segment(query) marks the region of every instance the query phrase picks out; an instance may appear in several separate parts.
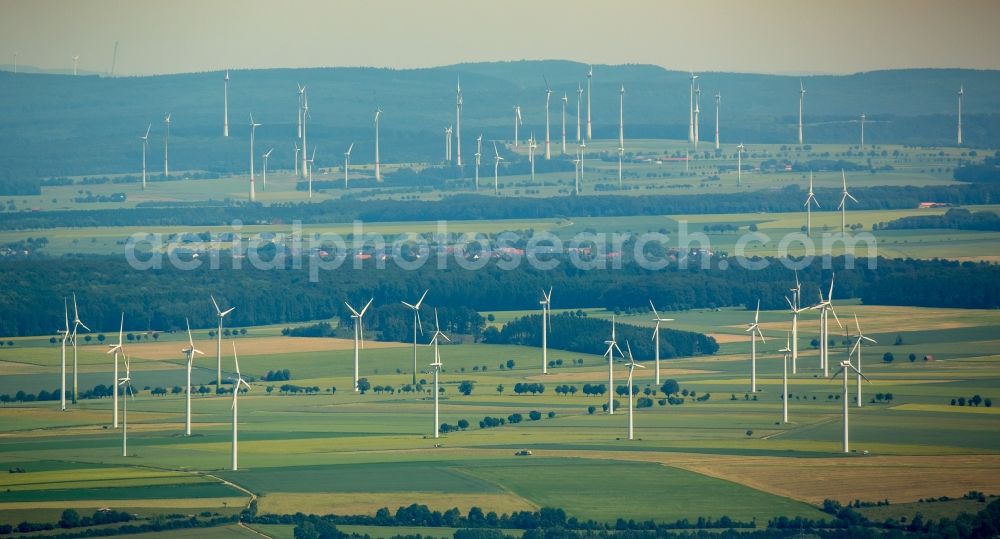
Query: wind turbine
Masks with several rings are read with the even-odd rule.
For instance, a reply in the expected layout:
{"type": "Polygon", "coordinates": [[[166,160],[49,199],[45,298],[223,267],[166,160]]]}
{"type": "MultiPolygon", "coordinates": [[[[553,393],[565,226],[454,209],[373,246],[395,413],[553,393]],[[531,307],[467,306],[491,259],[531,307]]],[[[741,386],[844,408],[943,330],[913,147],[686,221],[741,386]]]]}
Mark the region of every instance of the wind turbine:
{"type": "MultiPolygon", "coordinates": [[[[127,446],[127,403],[130,396],[134,399],[134,393],[131,386],[130,367],[129,357],[125,356],[124,361],[126,373],[124,377],[117,379],[117,385],[114,390],[115,395],[117,395],[119,387],[122,387],[124,395],[123,401],[122,420],[123,437],[122,440],[122,457],[128,457],[127,446]]],[[[117,403],[116,410],[117,412],[117,403]]]]}
{"type": "Polygon", "coordinates": [[[460,84],[460,80],[458,80],[456,88],[456,129],[455,133],[456,137],[456,166],[461,167],[462,165],[461,148],[461,115],[463,103],[462,93],[460,84]]]}
{"type": "Polygon", "coordinates": [[[615,318],[613,314],[612,319],[612,332],[610,340],[604,342],[609,346],[604,355],[607,357],[609,368],[608,397],[608,414],[613,416],[614,412],[614,379],[613,374],[614,352],[616,349],[620,355],[624,356],[616,341],[615,330],[615,318]]]}
{"type": "Polygon", "coordinates": [[[828,296],[824,299],[821,288],[819,291],[820,302],[809,309],[820,309],[820,365],[824,372],[824,377],[828,376],[829,334],[828,325],[829,313],[832,312],[839,327],[843,327],[837,316],[832,304],[832,292],[835,280],[835,275],[832,275],[828,296]]]}
{"type": "Polygon", "coordinates": [[[313,168],[315,156],[317,148],[318,147],[314,146],[311,157],[306,161],[306,163],[308,170],[308,198],[311,199],[313,194],[313,168]]]}
{"type": "Polygon", "coordinates": [[[692,72],[690,74],[689,99],[689,143],[694,143],[695,139],[695,124],[694,109],[695,105],[694,100],[694,90],[695,80],[699,77],[692,72]]]}
{"type": "Polygon", "coordinates": [[[118,359],[119,352],[123,353],[122,343],[123,339],[123,327],[124,313],[122,313],[118,343],[109,344],[108,354],[114,354],[113,383],[111,388],[115,388],[113,395],[113,428],[118,428],[118,406],[119,396],[115,383],[119,380],[118,359]]]}
{"type": "MultiPolygon", "coordinates": [[[[479,187],[479,174],[481,162],[482,153],[481,149],[483,136],[481,133],[477,138],[477,150],[475,154],[475,190],[478,191],[479,187]]],[[[515,139],[515,146],[516,144],[516,137],[515,139]]]]}
{"type": "Polygon", "coordinates": [[[792,292],[792,298],[790,301],[787,296],[785,298],[790,308],[792,315],[791,347],[792,371],[793,375],[797,373],[797,352],[798,330],[797,326],[799,313],[808,309],[801,307],[801,287],[796,273],[796,287],[789,290],[792,292]]]}
{"type": "Polygon", "coordinates": [[[231,468],[234,472],[238,470],[238,396],[242,385],[248,391],[251,389],[248,383],[241,377],[236,350],[235,342],[233,342],[234,361],[237,377],[233,382],[232,425],[232,464],[231,468]]]}
{"type": "Polygon", "coordinates": [[[439,349],[439,339],[443,338],[447,341],[451,341],[444,333],[440,331],[440,326],[438,322],[438,316],[437,309],[435,309],[435,331],[431,339],[434,351],[434,362],[430,364],[434,369],[434,438],[439,438],[439,431],[440,427],[439,416],[439,375],[442,366],[439,349]]]}
{"type": "Polygon", "coordinates": [[[633,399],[634,399],[632,390],[633,384],[633,372],[636,367],[645,368],[645,367],[635,362],[630,346],[630,342],[627,342],[627,347],[629,360],[627,364],[628,369],[627,386],[627,396],[629,403],[628,430],[628,440],[634,440],[633,399]]]}
{"type": "Polygon", "coordinates": [[[842,169],[842,198],[838,207],[841,211],[842,223],[842,234],[846,234],[846,201],[848,198],[857,203],[858,201],[848,192],[846,182],[846,174],[842,169]]]}
{"type": "Polygon", "coordinates": [[[418,328],[421,334],[423,334],[422,327],[420,320],[419,311],[424,300],[429,290],[425,290],[423,294],[415,304],[411,304],[403,301],[401,303],[412,310],[414,314],[413,335],[413,361],[412,384],[416,385],[417,346],[417,334],[418,328]]]}
{"type": "Polygon", "coordinates": [[[715,127],[715,150],[720,150],[719,123],[721,103],[721,93],[717,92],[714,97],[715,99],[716,110],[715,127]]]}
{"type": "Polygon", "coordinates": [[[13,54],[13,73],[17,75],[18,69],[17,70],[18,64],[17,60],[20,52],[16,51],[13,54]]]}
{"type": "Polygon", "coordinates": [[[187,376],[186,395],[186,406],[185,435],[190,437],[191,433],[191,378],[193,362],[195,354],[203,354],[203,352],[195,349],[189,323],[186,318],[187,329],[189,340],[189,347],[181,350],[186,356],[186,372],[187,376]]]}
{"type": "Polygon", "coordinates": [[[737,146],[738,160],[738,178],[737,176],[738,181],[737,185],[741,187],[742,165],[742,154],[745,150],[745,146],[742,142],[737,146]]]}
{"type": "Polygon", "coordinates": [[[345,189],[349,188],[348,187],[349,181],[349,174],[350,156],[355,142],[352,142],[347,150],[344,154],[344,175],[345,189]]]}
{"type": "Polygon", "coordinates": [[[798,143],[800,146],[803,145],[803,114],[804,96],[806,92],[803,85],[800,79],[799,107],[798,128],[798,143]]]}
{"type": "Polygon", "coordinates": [[[308,166],[307,155],[307,122],[309,110],[308,99],[305,86],[300,87],[300,91],[302,102],[301,125],[302,155],[301,172],[304,179],[310,171],[308,166]]]}
{"type": "Polygon", "coordinates": [[[351,317],[354,321],[354,391],[359,392],[359,349],[362,345],[363,337],[363,317],[367,310],[370,306],[374,298],[371,298],[367,304],[362,308],[360,312],[353,308],[350,304],[345,301],[345,304],[351,312],[351,317]]]}
{"type": "Polygon", "coordinates": [[[62,334],[61,345],[61,365],[60,376],[61,384],[60,399],[61,411],[66,411],[66,343],[70,336],[70,332],[68,314],[68,303],[65,297],[64,298],[65,328],[57,331],[62,334]]]}
{"type": "Polygon", "coordinates": [[[866,114],[862,112],[860,119],[860,149],[863,150],[864,148],[864,127],[866,119],[866,114]]]}
{"type": "Polygon", "coordinates": [[[592,64],[588,69],[587,78],[588,85],[587,88],[587,120],[586,135],[587,140],[592,140],[591,107],[592,81],[593,73],[592,64]]]}
{"type": "Polygon", "coordinates": [[[499,196],[498,171],[500,162],[505,159],[499,155],[496,143],[494,140],[495,158],[495,174],[494,172],[495,180],[495,195],[499,196]]]}
{"type": "Polygon", "coordinates": [[[818,209],[820,205],[814,194],[813,185],[813,173],[810,171],[809,188],[808,195],[804,205],[807,211],[807,235],[811,235],[811,209],[813,203],[818,209]]]}
{"type": "Polygon", "coordinates": [[[575,159],[571,161],[574,163],[574,194],[579,196],[580,192],[580,171],[582,160],[581,151],[579,148],[575,159]]]}
{"type": "Polygon", "coordinates": [[[77,342],[78,328],[82,327],[88,331],[92,331],[80,320],[76,297],[74,292],[73,296],[74,304],[74,315],[72,335],[73,347],[73,383],[72,404],[77,404],[78,386],[78,355],[77,342]]]}
{"type": "Polygon", "coordinates": [[[655,323],[652,338],[654,340],[655,358],[655,386],[661,386],[660,375],[660,331],[661,323],[664,322],[674,321],[674,319],[661,318],[650,299],[650,304],[654,314],[653,322],[655,323]]]}
{"type": "Polygon", "coordinates": [[[171,120],[171,114],[167,113],[164,119],[165,127],[164,150],[164,177],[169,177],[169,139],[171,120]]]}
{"type": "Polygon", "coordinates": [[[623,185],[623,160],[624,148],[619,145],[618,152],[618,185],[621,189],[623,185]]]}
{"type": "Polygon", "coordinates": [[[269,158],[274,148],[270,148],[268,151],[262,154],[263,164],[262,189],[262,190],[266,190],[266,182],[267,166],[269,158]]]}
{"type": "Polygon", "coordinates": [[[224,317],[234,311],[236,307],[232,307],[224,311],[221,310],[213,295],[210,295],[216,314],[218,320],[218,324],[216,333],[217,341],[217,381],[216,386],[217,388],[221,387],[221,348],[223,329],[222,329],[224,317]]]}
{"type": "Polygon", "coordinates": [[[380,169],[380,156],[379,149],[380,127],[380,117],[383,112],[381,108],[377,108],[374,121],[375,129],[375,178],[376,182],[381,182],[382,180],[380,169]]]}
{"type": "Polygon", "coordinates": [[[78,63],[80,56],[78,55],[74,55],[73,57],[72,55],[73,65],[73,75],[77,77],[78,67],[78,63]]]}
{"type": "Polygon", "coordinates": [[[539,303],[542,307],[542,360],[543,374],[547,374],[547,333],[552,330],[549,325],[550,320],[551,298],[552,290],[551,286],[547,294],[544,290],[542,290],[543,298],[539,303]]]}
{"type": "Polygon", "coordinates": [[[877,341],[864,335],[861,330],[856,313],[854,315],[857,331],[856,341],[851,350],[849,356],[854,355],[855,351],[857,355],[857,387],[856,404],[858,408],[862,407],[861,374],[862,363],[861,362],[861,347],[862,341],[867,341],[873,344],[877,344],[877,341]]]}
{"type": "Polygon", "coordinates": [[[759,327],[759,309],[760,301],[758,298],[757,306],[753,323],[747,325],[748,327],[745,331],[750,333],[751,339],[751,393],[757,393],[756,374],[756,339],[759,335],[762,343],[766,341],[759,327]]]}
{"type": "Polygon", "coordinates": [[[536,180],[535,179],[535,151],[537,147],[536,140],[532,131],[531,136],[528,142],[530,168],[532,181],[536,180]]]}
{"type": "Polygon", "coordinates": [[[445,135],[445,161],[449,163],[452,159],[452,136],[453,128],[454,127],[450,126],[444,129],[445,135]]]}
{"type": "Polygon", "coordinates": [[[829,378],[833,378],[842,372],[843,374],[843,388],[842,392],[843,410],[843,453],[849,453],[849,407],[848,402],[849,398],[848,383],[848,369],[856,372],[858,376],[871,383],[869,379],[851,364],[849,360],[845,360],[840,363],[840,369],[829,378]]]}
{"type": "Polygon", "coordinates": [[[297,123],[297,138],[302,139],[303,110],[305,91],[305,87],[300,85],[296,82],[298,90],[297,123]]]}
{"type": "Polygon", "coordinates": [[[550,161],[551,157],[550,125],[550,99],[553,92],[549,86],[547,79],[544,78],[546,87],[546,102],[545,106],[546,122],[545,152],[545,159],[550,161]]]}
{"type": "Polygon", "coordinates": [[[582,98],[583,90],[582,86],[578,83],[577,97],[576,118],[576,141],[579,145],[583,140],[581,136],[581,121],[582,113],[581,115],[582,98]]]}
{"type": "Polygon", "coordinates": [[[623,108],[625,91],[624,86],[625,85],[621,85],[620,90],[620,116],[619,121],[619,148],[624,148],[624,138],[623,115],[623,108]]]}
{"type": "Polygon", "coordinates": [[[782,423],[788,423],[788,364],[791,352],[787,335],[786,336],[786,346],[778,351],[783,353],[783,376],[782,403],[783,407],[782,412],[782,423]]]}
{"type": "Polygon", "coordinates": [[[301,150],[297,143],[293,143],[295,155],[293,160],[294,170],[294,174],[297,178],[299,175],[299,167],[298,163],[299,163],[298,157],[301,150]]]}
{"type": "Polygon", "coordinates": [[[957,131],[957,144],[961,146],[963,142],[962,129],[962,109],[964,94],[964,85],[961,85],[958,94],[958,108],[957,131]]]}
{"type": "Polygon", "coordinates": [[[568,96],[565,92],[564,95],[561,99],[562,103],[562,117],[561,150],[561,154],[564,155],[566,154],[566,112],[568,101],[568,96]]]}
{"type": "Polygon", "coordinates": [[[149,133],[151,128],[151,124],[149,124],[146,131],[145,135],[140,137],[142,149],[142,189],[146,190],[147,178],[146,151],[148,147],[148,143],[149,133]]]}
{"type": "Polygon", "coordinates": [[[229,72],[228,68],[225,73],[224,82],[224,115],[223,136],[228,138],[229,134],[228,111],[228,98],[230,79],[229,72]]]}
{"type": "Polygon", "coordinates": [[[251,131],[250,136],[250,174],[249,195],[249,199],[251,202],[255,201],[255,186],[254,163],[254,147],[255,129],[261,126],[261,124],[255,123],[251,112],[250,117],[250,127],[251,131]]]}
{"type": "Polygon", "coordinates": [[[519,104],[513,107],[514,119],[514,138],[513,143],[514,147],[519,147],[519,126],[523,123],[522,118],[520,106],[519,104]]]}
{"type": "Polygon", "coordinates": [[[700,91],[700,85],[695,88],[694,128],[694,149],[697,151],[700,139],[699,131],[700,125],[700,97],[701,89],[700,91]]]}

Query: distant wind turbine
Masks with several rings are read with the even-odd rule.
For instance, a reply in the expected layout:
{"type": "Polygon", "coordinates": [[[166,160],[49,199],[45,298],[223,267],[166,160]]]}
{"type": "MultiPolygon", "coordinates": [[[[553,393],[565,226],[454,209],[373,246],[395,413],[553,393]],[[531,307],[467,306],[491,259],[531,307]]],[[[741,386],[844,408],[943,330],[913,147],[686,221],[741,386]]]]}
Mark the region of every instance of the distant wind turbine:
{"type": "Polygon", "coordinates": [[[460,80],[458,80],[456,88],[456,129],[455,133],[456,137],[456,166],[462,167],[461,144],[461,116],[463,104],[463,98],[460,84],[460,80]]]}
{"type": "Polygon", "coordinates": [[[608,415],[614,415],[614,378],[613,374],[614,360],[614,353],[617,349],[619,355],[624,356],[616,341],[615,324],[615,318],[613,314],[612,319],[612,331],[610,340],[606,340],[605,343],[608,347],[604,355],[607,357],[609,368],[608,397],[608,415]]]}
{"type": "Polygon", "coordinates": [[[759,335],[762,343],[766,341],[759,327],[759,310],[760,302],[758,299],[754,320],[745,331],[750,333],[751,341],[751,376],[750,393],[757,393],[756,374],[756,340],[759,335]]]}
{"type": "Polygon", "coordinates": [[[586,140],[592,140],[591,106],[592,83],[593,73],[592,64],[588,69],[587,78],[588,85],[587,88],[587,111],[586,134],[586,140]]]}
{"type": "Polygon", "coordinates": [[[73,64],[73,75],[77,77],[78,71],[78,62],[81,56],[77,55],[73,55],[75,56],[72,56],[73,64]]]}
{"type": "Polygon", "coordinates": [[[302,153],[301,172],[303,179],[306,179],[310,171],[307,160],[307,121],[309,113],[308,97],[306,91],[306,86],[300,87],[300,98],[302,103],[301,118],[301,131],[302,153]]]}
{"type": "Polygon", "coordinates": [[[481,132],[477,138],[477,150],[475,154],[475,190],[478,191],[479,187],[479,175],[481,163],[482,151],[482,142],[483,136],[481,132]]]}
{"type": "Polygon", "coordinates": [[[835,320],[840,327],[843,327],[837,316],[832,304],[832,293],[836,275],[832,275],[828,295],[825,299],[820,288],[819,290],[820,302],[809,308],[813,310],[820,310],[820,367],[824,372],[824,377],[828,376],[829,368],[829,330],[828,325],[829,313],[833,313],[835,320]]]}
{"type": "Polygon", "coordinates": [[[700,91],[700,85],[695,88],[695,98],[694,121],[694,148],[697,152],[700,140],[699,128],[700,130],[700,99],[701,89],[700,91]]]}
{"type": "Polygon", "coordinates": [[[562,103],[562,122],[561,145],[561,154],[564,155],[566,154],[566,113],[568,101],[568,96],[565,92],[564,95],[561,99],[562,103]]]}
{"type": "Polygon", "coordinates": [[[164,120],[165,126],[164,151],[164,176],[167,177],[169,176],[169,140],[171,120],[171,114],[167,113],[164,120]]]}
{"type": "Polygon", "coordinates": [[[149,133],[151,128],[151,124],[149,124],[146,131],[145,135],[140,137],[142,150],[142,189],[145,190],[147,183],[147,174],[146,155],[149,144],[148,145],[149,133]]]}
{"type": "Polygon", "coordinates": [[[221,310],[213,295],[210,295],[218,321],[217,332],[216,330],[217,344],[217,377],[216,386],[217,388],[221,387],[221,347],[223,331],[223,318],[235,310],[235,306],[225,310],[221,310]]]}
{"type": "Polygon", "coordinates": [[[262,190],[266,190],[267,168],[268,163],[270,155],[273,151],[273,148],[271,148],[262,155],[263,164],[262,185],[262,190]]]}
{"type": "Polygon", "coordinates": [[[536,141],[534,135],[533,131],[530,138],[528,142],[529,156],[529,160],[531,175],[531,180],[534,181],[535,179],[535,151],[537,147],[536,141]]]}
{"type": "Polygon", "coordinates": [[[350,156],[355,142],[352,142],[347,149],[344,154],[344,185],[346,190],[349,186],[349,176],[350,156]]]}
{"type": "Polygon", "coordinates": [[[843,373],[843,387],[842,392],[843,412],[843,453],[849,453],[849,406],[848,402],[849,398],[848,381],[849,370],[855,371],[857,375],[863,378],[870,383],[870,380],[850,363],[850,361],[846,360],[840,363],[840,369],[829,378],[833,378],[842,373],[843,373]]]}
{"type": "Polygon", "coordinates": [[[189,346],[181,351],[186,355],[186,398],[185,407],[186,411],[185,422],[185,436],[191,436],[191,393],[192,389],[191,378],[194,356],[196,354],[204,354],[194,347],[189,321],[186,320],[188,337],[189,337],[189,346]]]}
{"type": "Polygon", "coordinates": [[[803,85],[800,79],[799,105],[798,126],[798,143],[800,146],[803,145],[804,138],[803,133],[803,119],[804,97],[806,93],[803,85]]]}
{"type": "Polygon", "coordinates": [[[230,81],[229,70],[227,69],[225,73],[224,82],[224,115],[223,136],[228,138],[229,134],[228,109],[228,98],[230,81]]]}
{"type": "Polygon", "coordinates": [[[791,301],[787,296],[785,298],[790,308],[792,315],[791,346],[792,374],[797,374],[797,352],[798,330],[798,314],[808,309],[801,307],[801,287],[796,271],[796,287],[791,289],[792,297],[791,301]]]}
{"type": "Polygon", "coordinates": [[[241,390],[241,386],[246,388],[246,392],[251,389],[249,384],[242,378],[239,368],[235,342],[232,342],[233,348],[236,377],[233,382],[233,386],[232,390],[233,394],[232,411],[232,444],[231,467],[232,471],[238,471],[238,395],[241,390]]]}
{"type": "Polygon", "coordinates": [[[547,357],[547,333],[551,331],[550,322],[551,296],[552,292],[551,286],[547,294],[543,289],[542,291],[543,299],[539,302],[542,308],[542,334],[541,338],[542,342],[542,374],[547,374],[547,366],[548,362],[547,357]]]}
{"type": "Polygon", "coordinates": [[[381,182],[382,178],[380,168],[380,155],[379,148],[380,126],[380,117],[383,112],[381,108],[377,108],[374,121],[375,129],[375,178],[376,182],[381,182]]]}
{"type": "Polygon", "coordinates": [[[298,164],[299,162],[298,158],[301,150],[297,143],[293,143],[295,156],[293,160],[294,172],[295,177],[299,177],[299,168],[298,164]]]}
{"type": "Polygon", "coordinates": [[[866,114],[862,113],[860,117],[860,149],[863,150],[864,148],[864,129],[866,118],[866,114]]]}
{"type": "Polygon", "coordinates": [[[500,162],[505,159],[499,155],[497,146],[494,140],[495,158],[495,169],[494,173],[495,181],[495,195],[499,196],[498,170],[500,162]]]}
{"type": "Polygon", "coordinates": [[[578,145],[582,142],[581,130],[581,126],[582,110],[581,112],[583,90],[582,86],[578,84],[577,96],[576,115],[576,141],[578,145]]]}
{"type": "Polygon", "coordinates": [[[786,334],[786,346],[778,351],[783,353],[783,375],[782,398],[782,423],[788,423],[788,403],[789,399],[788,390],[788,365],[791,354],[791,349],[789,345],[789,341],[786,334]]]}
{"type": "Polygon", "coordinates": [[[660,376],[660,341],[661,323],[664,322],[674,321],[674,319],[661,318],[650,299],[650,304],[654,314],[653,322],[655,323],[652,338],[654,340],[655,358],[655,385],[659,387],[661,385],[660,376]]]}
{"type": "Polygon", "coordinates": [[[810,172],[809,187],[808,195],[804,205],[807,212],[807,235],[811,235],[811,212],[812,206],[814,203],[818,210],[820,206],[814,194],[813,185],[814,178],[812,172],[810,172]]]}
{"type": "Polygon", "coordinates": [[[551,157],[550,125],[550,101],[552,93],[553,93],[546,79],[544,77],[546,88],[546,101],[545,105],[546,121],[545,151],[545,159],[550,161],[551,157]]]}
{"type": "Polygon", "coordinates": [[[434,361],[430,364],[434,369],[434,438],[439,438],[440,423],[439,416],[439,398],[440,394],[439,385],[439,376],[442,366],[439,349],[439,344],[440,338],[444,338],[447,342],[451,340],[440,330],[437,309],[435,309],[435,331],[431,339],[434,353],[434,361]]]}
{"type": "Polygon", "coordinates": [[[634,413],[633,396],[633,372],[636,367],[641,368],[646,368],[635,361],[630,348],[630,343],[627,342],[628,359],[627,368],[628,366],[627,385],[627,396],[629,403],[628,428],[628,440],[634,440],[634,421],[633,417],[634,413]]]}
{"type": "Polygon", "coordinates": [[[867,341],[873,344],[877,344],[877,341],[864,335],[860,327],[860,326],[856,312],[854,315],[857,331],[856,341],[851,350],[849,356],[856,354],[857,358],[857,387],[856,404],[858,408],[862,407],[861,372],[862,365],[861,356],[862,341],[867,341]]]}
{"type": "Polygon", "coordinates": [[[957,131],[957,144],[961,146],[963,142],[962,127],[962,109],[964,94],[964,85],[960,87],[957,95],[958,97],[958,108],[957,131]]]}
{"type": "Polygon", "coordinates": [[[848,192],[846,182],[846,175],[842,168],[842,198],[838,207],[841,211],[842,228],[841,233],[846,234],[846,201],[848,198],[857,203],[858,201],[848,192]]]}
{"type": "Polygon", "coordinates": [[[404,301],[401,303],[413,311],[414,316],[413,321],[413,361],[412,384],[416,386],[417,356],[417,333],[419,328],[420,333],[423,334],[419,311],[424,300],[429,290],[425,290],[425,291],[417,302],[413,304],[408,303],[404,301]]]}
{"type": "Polygon", "coordinates": [[[719,124],[721,104],[721,93],[717,92],[714,97],[715,99],[716,110],[715,121],[715,149],[718,150],[720,149],[719,124]]]}
{"type": "Polygon", "coordinates": [[[306,161],[306,165],[308,170],[308,198],[311,199],[313,195],[313,173],[314,163],[317,147],[313,145],[313,149],[311,157],[306,161]]]}
{"type": "Polygon", "coordinates": [[[134,400],[134,393],[131,386],[130,363],[128,356],[124,356],[125,372],[125,377],[117,379],[117,384],[114,388],[116,396],[121,387],[123,390],[122,431],[122,457],[128,457],[127,444],[127,404],[129,396],[134,400]]]}
{"type": "Polygon", "coordinates": [[[254,203],[255,199],[255,182],[254,159],[254,147],[255,129],[261,126],[261,124],[255,123],[251,112],[250,117],[250,172],[249,195],[249,200],[254,203]]]}
{"type": "Polygon", "coordinates": [[[519,147],[519,128],[522,123],[522,118],[520,105],[516,105],[513,107],[514,121],[514,134],[513,143],[514,147],[519,147]]]}
{"type": "Polygon", "coordinates": [[[108,354],[114,354],[113,381],[111,388],[115,388],[113,395],[113,428],[118,428],[118,409],[119,393],[115,385],[119,379],[118,358],[121,352],[124,356],[123,347],[123,327],[124,313],[122,313],[119,333],[118,338],[118,342],[109,344],[108,354]]]}
{"type": "Polygon", "coordinates": [[[65,328],[57,331],[62,334],[61,345],[61,359],[60,378],[61,382],[60,399],[61,411],[66,411],[66,344],[70,337],[70,333],[68,313],[68,302],[64,295],[65,328]]]}
{"type": "Polygon", "coordinates": [[[738,164],[737,170],[738,174],[737,178],[738,180],[737,185],[741,187],[742,165],[742,154],[745,150],[745,146],[742,142],[737,146],[738,164]]]}
{"type": "Polygon", "coordinates": [[[82,327],[88,331],[92,331],[80,320],[76,297],[74,292],[73,296],[74,308],[74,316],[72,333],[73,349],[73,383],[72,404],[77,404],[78,388],[78,328],[82,327]]]}
{"type": "Polygon", "coordinates": [[[345,304],[351,312],[351,317],[354,322],[354,391],[359,392],[359,350],[362,345],[363,339],[363,317],[367,310],[370,306],[374,298],[372,298],[359,312],[345,301],[345,304]]]}
{"type": "Polygon", "coordinates": [[[445,127],[444,134],[445,132],[445,161],[450,163],[452,159],[452,140],[453,126],[445,127]]]}
{"type": "Polygon", "coordinates": [[[695,80],[699,77],[692,72],[690,74],[689,99],[689,143],[695,143],[695,126],[694,107],[695,109],[694,92],[695,80]]]}

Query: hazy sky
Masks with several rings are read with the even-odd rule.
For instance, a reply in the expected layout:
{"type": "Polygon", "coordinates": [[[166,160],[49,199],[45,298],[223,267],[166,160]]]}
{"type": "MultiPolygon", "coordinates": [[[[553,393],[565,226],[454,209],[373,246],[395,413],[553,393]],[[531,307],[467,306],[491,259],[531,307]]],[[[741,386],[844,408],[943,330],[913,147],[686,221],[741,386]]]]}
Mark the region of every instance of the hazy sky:
{"type": "Polygon", "coordinates": [[[0,64],[10,64],[17,50],[19,65],[71,69],[73,54],[81,55],[80,70],[109,71],[114,41],[119,40],[118,74],[144,74],[215,70],[220,68],[334,66],[418,67],[487,60],[564,59],[606,64],[647,63],[680,70],[786,73],[843,73],[902,67],[947,67],[1000,68],[1000,0],[713,0],[501,0],[315,0],[290,2],[255,0],[0,0],[0,64]]]}

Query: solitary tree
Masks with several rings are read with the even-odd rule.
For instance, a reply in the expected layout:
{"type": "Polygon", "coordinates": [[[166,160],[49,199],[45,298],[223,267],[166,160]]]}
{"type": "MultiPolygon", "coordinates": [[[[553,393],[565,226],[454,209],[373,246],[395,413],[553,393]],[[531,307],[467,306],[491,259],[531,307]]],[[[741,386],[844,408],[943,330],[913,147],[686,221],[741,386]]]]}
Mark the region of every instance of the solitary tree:
{"type": "Polygon", "coordinates": [[[504,393],[505,388],[503,384],[499,384],[496,386],[496,390],[498,394],[502,395],[503,391],[504,393]]]}
{"type": "Polygon", "coordinates": [[[463,381],[459,386],[458,391],[462,394],[466,396],[470,395],[474,388],[474,383],[470,381],[463,381]]]}
{"type": "Polygon", "coordinates": [[[890,352],[886,352],[883,356],[882,360],[886,363],[892,363],[894,360],[894,355],[890,352]]]}

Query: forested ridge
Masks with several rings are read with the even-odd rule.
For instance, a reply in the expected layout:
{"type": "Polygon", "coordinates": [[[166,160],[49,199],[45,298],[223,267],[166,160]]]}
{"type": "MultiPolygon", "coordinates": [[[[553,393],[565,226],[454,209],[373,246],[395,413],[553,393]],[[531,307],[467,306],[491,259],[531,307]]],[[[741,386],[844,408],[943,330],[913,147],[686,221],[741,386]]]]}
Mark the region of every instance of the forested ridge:
{"type": "MultiPolygon", "coordinates": [[[[562,196],[542,199],[525,197],[505,198],[500,205],[494,196],[464,194],[448,196],[438,201],[412,201],[337,199],[314,203],[286,203],[266,206],[258,203],[199,205],[195,207],[146,207],[130,209],[83,210],[0,213],[0,229],[6,230],[109,226],[212,226],[229,225],[238,220],[244,224],[265,223],[340,223],[358,220],[366,222],[408,221],[527,219],[561,217],[659,215],[725,213],[800,212],[806,194],[798,184],[792,184],[779,191],[755,191],[744,193],[701,195],[643,195],[562,196]]],[[[851,192],[859,201],[850,209],[857,210],[916,208],[920,202],[930,201],[958,205],[992,204],[1000,200],[1000,183],[945,186],[856,188],[851,192]]],[[[840,196],[840,189],[815,189],[816,196],[826,211],[834,211],[840,196]]]]}
{"type": "MultiPolygon", "coordinates": [[[[237,307],[226,323],[233,327],[286,323],[348,316],[344,301],[359,305],[375,297],[367,322],[405,340],[412,323],[400,301],[415,301],[428,288],[427,308],[439,307],[446,330],[466,333],[475,321],[469,311],[536,310],[542,289],[553,287],[553,308],[647,309],[650,299],[663,311],[732,306],[753,306],[759,298],[764,309],[786,309],[784,297],[794,282],[794,274],[776,259],[759,259],[770,263],[766,269],[750,270],[732,263],[723,271],[714,258],[711,269],[679,269],[675,263],[660,271],[646,270],[629,261],[620,269],[581,270],[564,261],[553,269],[538,270],[525,263],[510,271],[491,264],[480,270],[464,270],[453,263],[443,271],[430,264],[415,270],[401,270],[392,264],[376,270],[372,259],[355,270],[349,262],[334,271],[320,271],[318,282],[310,282],[308,259],[300,269],[292,269],[290,259],[285,269],[259,270],[252,267],[210,269],[207,264],[188,272],[166,265],[160,270],[134,271],[121,256],[77,256],[60,258],[0,258],[0,334],[9,336],[52,334],[63,325],[63,298],[76,291],[83,321],[96,331],[111,331],[124,310],[126,330],[169,330],[182,328],[187,317],[194,327],[213,327],[216,321],[209,296],[213,293],[220,304],[237,307]]],[[[984,263],[879,258],[872,270],[864,259],[855,260],[855,269],[846,269],[844,258],[833,258],[830,265],[836,272],[835,299],[859,297],[868,304],[974,308],[1000,308],[1000,266],[984,263]]],[[[831,278],[818,258],[798,273],[803,285],[803,304],[810,303],[831,278]]]]}

